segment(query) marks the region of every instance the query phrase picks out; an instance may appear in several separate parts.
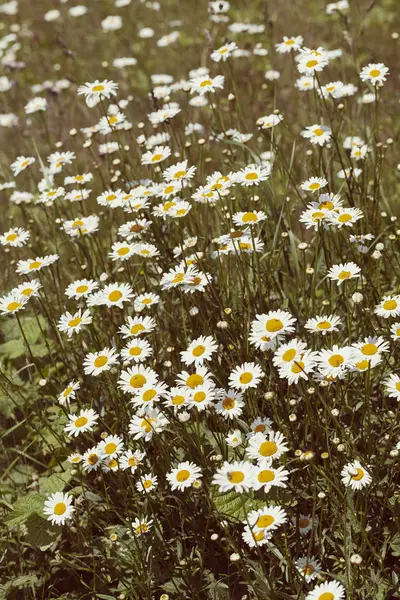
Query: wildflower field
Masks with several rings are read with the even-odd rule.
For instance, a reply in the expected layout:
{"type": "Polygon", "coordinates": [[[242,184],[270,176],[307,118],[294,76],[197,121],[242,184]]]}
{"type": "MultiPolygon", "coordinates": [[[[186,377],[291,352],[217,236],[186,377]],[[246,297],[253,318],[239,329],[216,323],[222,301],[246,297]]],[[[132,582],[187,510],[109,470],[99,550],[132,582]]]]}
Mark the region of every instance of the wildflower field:
{"type": "Polygon", "coordinates": [[[231,0],[86,0],[0,0],[0,251],[1,255],[0,342],[0,600],[387,600],[400,598],[400,245],[399,69],[400,7],[398,0],[231,0]]]}

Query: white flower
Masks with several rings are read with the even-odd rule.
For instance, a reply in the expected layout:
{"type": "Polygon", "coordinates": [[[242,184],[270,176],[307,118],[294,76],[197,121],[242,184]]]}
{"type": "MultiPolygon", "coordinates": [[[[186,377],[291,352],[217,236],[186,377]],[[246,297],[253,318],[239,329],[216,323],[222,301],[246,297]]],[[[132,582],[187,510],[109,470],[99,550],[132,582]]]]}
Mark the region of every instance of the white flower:
{"type": "Polygon", "coordinates": [[[179,463],[176,467],[166,474],[166,477],[173,491],[175,490],[184,491],[184,488],[191,487],[194,482],[195,481],[202,477],[200,467],[191,462],[188,461],[179,463]]]}
{"type": "Polygon", "coordinates": [[[105,80],[101,81],[97,80],[92,83],[88,82],[78,88],[78,95],[85,95],[86,104],[90,107],[94,107],[104,98],[108,99],[112,96],[117,94],[118,84],[112,81],[105,80]]]}
{"type": "Polygon", "coordinates": [[[386,75],[389,74],[389,69],[382,63],[371,63],[366,66],[362,68],[360,75],[361,81],[368,82],[377,87],[381,87],[386,80],[386,75]]]}
{"type": "Polygon", "coordinates": [[[75,509],[72,503],[73,499],[71,495],[60,492],[57,492],[47,497],[44,503],[43,513],[52,524],[63,525],[68,520],[72,518],[72,515],[75,509]]]}

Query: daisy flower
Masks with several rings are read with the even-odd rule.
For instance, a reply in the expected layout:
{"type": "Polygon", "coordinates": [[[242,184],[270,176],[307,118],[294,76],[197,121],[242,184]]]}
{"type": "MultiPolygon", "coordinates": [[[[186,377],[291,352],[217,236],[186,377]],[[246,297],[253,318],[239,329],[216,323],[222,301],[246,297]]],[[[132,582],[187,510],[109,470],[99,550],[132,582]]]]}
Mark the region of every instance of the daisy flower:
{"type": "Polygon", "coordinates": [[[220,62],[221,61],[226,62],[228,58],[232,55],[232,52],[238,48],[236,43],[235,42],[231,42],[221,47],[220,47],[212,52],[211,55],[211,59],[216,62],[220,62]]]}
{"type": "Polygon", "coordinates": [[[366,337],[363,341],[352,344],[352,346],[355,352],[355,357],[359,358],[363,358],[368,360],[372,360],[380,355],[389,351],[389,343],[381,336],[377,337],[366,337]]]}
{"type": "Polygon", "coordinates": [[[185,365],[189,366],[194,363],[196,367],[201,366],[204,362],[210,360],[213,353],[215,353],[218,347],[214,340],[211,336],[200,336],[200,337],[192,341],[186,351],[181,352],[181,358],[185,365]]]}
{"type": "Polygon", "coordinates": [[[100,467],[103,460],[102,454],[98,451],[97,447],[92,447],[94,448],[89,449],[83,454],[82,459],[82,465],[84,470],[88,472],[95,471],[100,467]]]}
{"type": "Polygon", "coordinates": [[[258,118],[256,122],[257,126],[261,129],[269,129],[274,127],[280,123],[283,119],[283,115],[274,113],[258,118]]]}
{"type": "Polygon", "coordinates": [[[141,163],[144,165],[150,165],[159,163],[163,161],[168,158],[171,154],[171,149],[167,146],[157,146],[151,151],[146,152],[142,156],[141,163]]]}
{"type": "Polygon", "coordinates": [[[299,359],[306,349],[306,344],[300,340],[294,339],[289,342],[280,345],[274,354],[273,363],[277,368],[285,366],[289,363],[291,363],[295,360],[299,359]]]}
{"type": "Polygon", "coordinates": [[[167,386],[163,383],[150,383],[145,385],[135,392],[130,402],[138,410],[138,414],[143,414],[144,411],[148,411],[149,409],[154,407],[154,403],[159,401],[161,397],[164,397],[167,391],[167,386]]]}
{"type": "Polygon", "coordinates": [[[89,295],[93,292],[99,287],[98,283],[92,280],[83,279],[79,280],[73,282],[73,283],[69,284],[65,291],[68,298],[78,299],[85,296],[89,295]]]}
{"type": "MultiPolygon", "coordinates": [[[[123,308],[123,303],[128,302],[132,299],[133,295],[133,291],[130,285],[126,283],[119,284],[117,283],[112,283],[105,286],[101,293],[101,303],[109,307],[116,306],[119,308],[123,308]]],[[[90,307],[90,298],[88,304],[90,307]]]]}
{"type": "Polygon", "coordinates": [[[301,76],[301,77],[297,79],[295,83],[295,87],[300,91],[307,91],[315,88],[316,81],[314,77],[310,76],[301,76]]]}
{"type": "Polygon", "coordinates": [[[283,334],[293,333],[295,329],[293,325],[296,321],[296,319],[289,312],[281,310],[274,311],[270,311],[266,314],[256,315],[255,319],[252,323],[252,331],[256,334],[260,334],[264,336],[268,336],[271,339],[283,334]]]}
{"type": "Polygon", "coordinates": [[[165,395],[164,405],[168,407],[174,408],[175,411],[181,408],[188,406],[191,400],[191,394],[190,390],[182,387],[172,387],[165,395]]]}
{"type": "Polygon", "coordinates": [[[284,488],[288,486],[286,483],[288,479],[289,473],[284,467],[273,468],[271,458],[266,458],[258,461],[258,464],[253,467],[253,481],[252,488],[256,491],[263,488],[264,492],[268,493],[272,487],[280,487],[284,488]]]}
{"type": "Polygon", "coordinates": [[[188,162],[189,161],[185,160],[167,168],[163,172],[163,176],[164,180],[168,182],[173,181],[186,181],[192,179],[198,167],[194,166],[188,167],[188,162]]]}
{"type": "Polygon", "coordinates": [[[281,54],[288,53],[292,51],[298,52],[301,48],[303,43],[303,36],[297,36],[291,37],[283,36],[283,41],[275,45],[276,51],[281,54]]]}
{"type": "Polygon", "coordinates": [[[211,93],[215,93],[216,89],[223,89],[225,80],[224,76],[218,75],[213,78],[208,75],[196,77],[190,80],[191,93],[196,93],[202,96],[203,95],[209,92],[211,93]]]}
{"type": "Polygon", "coordinates": [[[16,287],[16,292],[28,298],[33,297],[39,297],[38,291],[42,286],[39,279],[33,279],[28,282],[23,283],[16,287]]]}
{"type": "Polygon", "coordinates": [[[243,408],[245,404],[243,400],[243,393],[230,389],[228,391],[222,390],[218,391],[217,394],[218,403],[215,405],[215,409],[218,414],[220,414],[227,420],[239,417],[243,413],[243,408]]]}
{"type": "Polygon", "coordinates": [[[319,370],[324,376],[333,377],[341,376],[349,367],[353,358],[354,352],[353,348],[349,346],[340,347],[335,344],[331,350],[323,349],[317,355],[316,359],[319,364],[319,370]]]}
{"type": "Polygon", "coordinates": [[[215,393],[214,384],[210,382],[206,382],[205,384],[197,386],[190,395],[190,399],[188,405],[190,407],[196,407],[197,410],[201,412],[210,406],[214,402],[215,398],[215,393]]]}
{"type": "Polygon", "coordinates": [[[246,517],[246,518],[243,522],[253,530],[257,531],[262,530],[275,530],[287,521],[287,516],[285,510],[278,506],[268,506],[249,512],[246,517]]]}
{"type": "Polygon", "coordinates": [[[312,144],[322,146],[326,144],[330,140],[332,133],[331,128],[327,126],[316,124],[317,125],[308,126],[300,133],[304,138],[309,139],[312,144]]]}
{"type": "Polygon", "coordinates": [[[289,450],[285,441],[285,437],[279,432],[270,431],[266,433],[256,433],[248,440],[247,455],[252,459],[256,459],[256,460],[268,458],[274,460],[279,458],[289,450]]]}
{"type": "Polygon", "coordinates": [[[121,326],[119,332],[123,338],[134,337],[144,334],[150,333],[156,326],[155,320],[151,317],[128,317],[125,325],[121,326]]]}
{"type": "Polygon", "coordinates": [[[262,211],[248,211],[246,212],[238,212],[233,215],[232,219],[235,225],[239,226],[251,226],[260,222],[267,218],[266,214],[262,211]]]}
{"type": "Polygon", "coordinates": [[[399,376],[395,374],[391,374],[384,382],[385,387],[385,391],[388,393],[389,397],[397,399],[397,401],[400,401],[400,378],[399,376]]]}
{"type": "Polygon", "coordinates": [[[134,301],[134,309],[136,312],[140,312],[144,309],[159,303],[160,301],[160,296],[154,293],[149,292],[149,293],[142,294],[136,297],[134,301]]]}
{"type": "Polygon", "coordinates": [[[242,492],[246,492],[251,488],[252,470],[252,464],[246,461],[239,462],[235,461],[231,463],[225,461],[222,467],[217,470],[213,478],[212,483],[218,487],[220,492],[226,492],[232,490],[240,493],[242,492]]]}
{"type": "Polygon", "coordinates": [[[288,380],[289,385],[295,384],[299,383],[299,379],[308,379],[308,374],[314,370],[316,363],[317,353],[309,350],[303,353],[293,361],[282,366],[279,371],[279,376],[288,380]]]}
{"type": "Polygon", "coordinates": [[[100,375],[104,371],[108,371],[112,365],[118,362],[118,357],[119,355],[114,348],[109,348],[107,347],[102,350],[98,352],[92,353],[88,353],[85,358],[83,363],[84,369],[85,374],[90,375],[96,376],[100,375]]]}
{"type": "Polygon", "coordinates": [[[346,464],[343,468],[341,472],[342,481],[345,486],[351,487],[352,490],[357,490],[361,489],[365,487],[371,483],[372,479],[370,475],[361,464],[357,459],[351,463],[346,464]]]}
{"type": "Polygon", "coordinates": [[[133,473],[136,471],[146,454],[138,450],[134,452],[128,450],[119,456],[119,461],[121,470],[130,469],[130,472],[133,473]]]}
{"type": "Polygon", "coordinates": [[[52,264],[60,257],[56,254],[52,255],[48,255],[43,257],[38,257],[34,259],[22,260],[18,260],[16,272],[21,275],[25,275],[30,273],[34,271],[37,271],[52,264]]]}
{"type": "Polygon", "coordinates": [[[255,364],[254,362],[248,363],[247,362],[235,368],[231,373],[229,377],[229,382],[230,386],[238,390],[242,390],[243,391],[249,388],[256,388],[261,381],[261,377],[263,373],[259,365],[255,364]]]}
{"type": "Polygon", "coordinates": [[[328,184],[328,182],[326,179],[319,177],[312,177],[302,183],[300,187],[304,190],[307,191],[314,193],[328,184]]]}
{"type": "Polygon", "coordinates": [[[225,439],[226,443],[229,447],[236,448],[242,445],[242,435],[241,431],[237,429],[230,433],[229,433],[225,439]]]}
{"type": "Polygon", "coordinates": [[[57,324],[57,328],[62,332],[66,332],[70,339],[74,333],[78,333],[84,325],[90,324],[93,320],[89,310],[85,310],[82,314],[81,308],[73,315],[67,312],[61,316],[57,324]]]}
{"type": "Polygon", "coordinates": [[[271,538],[271,532],[266,529],[255,530],[246,525],[242,534],[242,538],[245,543],[251,548],[259,547],[269,542],[271,538]]]}
{"type": "Polygon", "coordinates": [[[121,437],[113,435],[109,435],[99,443],[97,447],[102,456],[109,458],[113,458],[117,456],[123,452],[123,441],[121,437]]]}
{"type": "Polygon", "coordinates": [[[332,280],[337,282],[337,286],[339,286],[345,281],[349,279],[356,278],[360,277],[361,269],[354,262],[350,262],[348,263],[333,265],[330,269],[327,274],[328,278],[332,280]]]}
{"type": "Polygon", "coordinates": [[[146,517],[142,518],[136,518],[132,523],[132,528],[136,536],[138,536],[145,535],[149,533],[151,529],[153,524],[153,520],[146,517]]]}
{"type": "Polygon", "coordinates": [[[194,482],[202,477],[201,471],[200,467],[189,461],[185,461],[180,463],[174,468],[165,475],[170,485],[172,490],[184,491],[186,488],[191,487],[194,482]]]}
{"type": "Polygon", "coordinates": [[[302,576],[305,580],[308,583],[316,578],[318,574],[322,569],[321,563],[314,557],[303,556],[296,560],[295,564],[298,571],[302,576]]]}
{"type": "Polygon", "coordinates": [[[2,315],[9,314],[13,314],[23,309],[28,301],[28,297],[22,295],[15,291],[13,291],[8,294],[0,298],[0,310],[2,315]]]}
{"type": "Polygon", "coordinates": [[[63,391],[59,394],[58,399],[59,404],[64,405],[74,399],[75,399],[76,395],[76,391],[80,389],[80,383],[76,381],[72,380],[63,391]]]}
{"type": "Polygon", "coordinates": [[[341,207],[336,210],[332,211],[327,215],[327,219],[329,223],[335,225],[340,229],[344,226],[348,227],[352,227],[354,223],[363,217],[363,213],[360,209],[354,208],[343,208],[341,207]]]}
{"type": "MultiPolygon", "coordinates": [[[[298,523],[299,530],[301,535],[305,535],[314,527],[315,529],[318,525],[318,517],[316,516],[312,517],[309,515],[300,514],[299,516],[298,523]]],[[[293,524],[296,525],[296,519],[293,519],[293,524]]]]}
{"type": "Polygon", "coordinates": [[[394,341],[398,341],[400,338],[400,322],[397,322],[393,324],[390,329],[391,333],[391,337],[394,341]]]}
{"type": "Polygon", "coordinates": [[[102,206],[107,206],[114,209],[123,206],[123,199],[124,193],[120,188],[116,190],[107,190],[97,197],[97,203],[102,206]]]}
{"type": "Polygon", "coordinates": [[[121,242],[115,242],[112,246],[111,252],[109,253],[109,257],[114,261],[119,260],[124,261],[128,259],[135,254],[134,249],[134,245],[126,242],[125,243],[121,242]]]}
{"type": "Polygon", "coordinates": [[[28,166],[32,164],[37,160],[33,157],[31,157],[19,156],[10,166],[14,176],[16,176],[28,167],[28,166]]]}
{"type": "Polygon", "coordinates": [[[268,418],[264,418],[257,417],[250,425],[250,431],[247,435],[248,438],[251,438],[253,434],[260,433],[268,433],[272,431],[272,421],[268,418]]]}
{"type": "Polygon", "coordinates": [[[370,83],[374,86],[381,87],[386,80],[386,77],[389,73],[389,69],[382,63],[370,63],[362,68],[360,75],[362,81],[370,83]]]}
{"type": "Polygon", "coordinates": [[[316,72],[322,71],[329,62],[326,51],[321,47],[316,50],[311,50],[307,48],[301,48],[297,66],[299,72],[305,75],[311,76],[316,72]]]}
{"type": "Polygon", "coordinates": [[[127,344],[121,351],[121,356],[124,361],[129,362],[133,361],[136,363],[145,361],[152,353],[152,348],[148,342],[140,339],[134,339],[127,344]]]}
{"type": "Polygon", "coordinates": [[[85,85],[79,86],[77,91],[78,95],[84,95],[87,106],[91,108],[95,106],[104,98],[108,99],[112,96],[116,95],[118,87],[118,84],[112,81],[106,80],[100,81],[96,80],[92,83],[86,82],[85,85]]]}
{"type": "Polygon", "coordinates": [[[375,310],[374,311],[377,315],[386,319],[392,317],[396,317],[400,315],[400,298],[399,294],[394,296],[384,296],[383,300],[379,304],[375,306],[375,310]]]}
{"type": "Polygon", "coordinates": [[[139,364],[121,371],[121,375],[118,381],[118,385],[125,393],[138,394],[140,390],[146,386],[153,386],[157,383],[158,377],[155,371],[148,367],[139,364]]]}
{"type": "Polygon", "coordinates": [[[136,484],[136,489],[140,492],[145,493],[149,493],[153,491],[157,488],[158,484],[158,480],[157,476],[156,476],[151,473],[146,473],[148,474],[143,475],[136,484]]]}
{"type": "Polygon", "coordinates": [[[236,173],[235,178],[238,183],[246,187],[250,186],[257,185],[262,181],[267,180],[270,175],[270,171],[265,167],[260,166],[255,164],[251,164],[246,167],[240,171],[236,173]]]}
{"type": "Polygon", "coordinates": [[[73,436],[77,437],[81,433],[92,431],[99,417],[99,415],[92,409],[86,409],[80,411],[79,415],[73,414],[68,415],[69,421],[65,426],[64,429],[70,437],[73,436]]]}
{"type": "Polygon", "coordinates": [[[67,520],[71,519],[75,509],[73,505],[73,497],[69,494],[65,494],[62,492],[57,492],[47,497],[44,503],[43,513],[53,525],[63,525],[67,520]]]}
{"type": "Polygon", "coordinates": [[[305,324],[305,328],[311,333],[321,333],[322,335],[326,335],[326,333],[330,333],[338,331],[338,326],[342,324],[340,317],[330,314],[332,315],[319,315],[315,317],[308,319],[305,324]]]}
{"type": "Polygon", "coordinates": [[[306,600],[344,600],[345,596],[345,589],[343,585],[336,581],[332,581],[330,582],[325,582],[318,585],[311,591],[306,595],[306,600]]]}

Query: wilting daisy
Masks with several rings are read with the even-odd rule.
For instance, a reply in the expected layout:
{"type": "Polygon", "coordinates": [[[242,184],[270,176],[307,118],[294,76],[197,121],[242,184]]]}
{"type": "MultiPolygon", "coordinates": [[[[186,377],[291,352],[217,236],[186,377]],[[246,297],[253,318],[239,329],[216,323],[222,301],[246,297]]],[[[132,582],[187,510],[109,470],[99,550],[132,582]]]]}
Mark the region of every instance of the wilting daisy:
{"type": "Polygon", "coordinates": [[[358,490],[370,484],[372,480],[371,476],[368,472],[361,464],[357,459],[351,463],[346,464],[341,471],[341,475],[343,484],[349,487],[354,490],[358,490]]]}
{"type": "Polygon", "coordinates": [[[87,82],[86,84],[78,87],[78,95],[84,95],[86,103],[89,107],[93,107],[97,105],[104,97],[108,99],[112,96],[115,96],[118,88],[118,84],[112,81],[105,80],[101,81],[97,80],[92,83],[87,82]]]}
{"type": "Polygon", "coordinates": [[[237,461],[230,463],[225,461],[222,467],[217,470],[213,478],[212,483],[219,487],[219,492],[226,492],[232,490],[239,492],[247,492],[251,486],[252,472],[252,464],[246,461],[238,462],[237,461]]]}
{"type": "Polygon", "coordinates": [[[304,578],[307,583],[315,579],[322,568],[321,564],[314,556],[310,557],[304,556],[296,560],[296,567],[298,571],[304,578]]]}
{"type": "Polygon", "coordinates": [[[69,421],[63,429],[71,436],[77,436],[81,433],[88,431],[92,431],[99,417],[99,415],[92,409],[80,410],[79,415],[73,414],[68,415],[69,421]]]}
{"type": "Polygon", "coordinates": [[[368,65],[362,68],[360,75],[362,81],[370,83],[375,86],[381,87],[386,80],[386,75],[389,74],[389,69],[382,63],[369,63],[368,65]]]}
{"type": "Polygon", "coordinates": [[[194,363],[196,366],[200,366],[206,361],[210,360],[212,355],[217,349],[217,345],[214,340],[211,336],[202,336],[192,341],[189,346],[187,350],[181,353],[181,357],[183,362],[188,366],[194,363]]]}
{"type": "Polygon", "coordinates": [[[65,494],[62,492],[57,492],[47,497],[44,503],[43,513],[52,524],[63,525],[67,520],[71,519],[75,509],[73,505],[73,497],[69,494],[65,494]]]}
{"type": "Polygon", "coordinates": [[[279,432],[270,431],[264,434],[265,433],[258,432],[251,436],[248,442],[248,446],[246,451],[248,456],[252,459],[263,459],[267,458],[275,460],[288,451],[287,445],[285,441],[285,437],[279,432]]]}
{"type": "Polygon", "coordinates": [[[384,296],[382,301],[376,306],[374,311],[377,315],[386,319],[392,317],[396,317],[400,315],[400,295],[395,295],[393,296],[384,296]]]}
{"type": "Polygon", "coordinates": [[[101,372],[109,370],[113,364],[117,363],[118,359],[118,354],[114,348],[105,348],[99,352],[91,353],[87,354],[85,358],[83,363],[84,369],[85,374],[96,376],[100,375],[101,372]]]}
{"type": "Polygon", "coordinates": [[[336,281],[338,286],[339,286],[345,281],[349,279],[356,278],[360,277],[361,269],[355,263],[351,262],[343,264],[333,265],[328,272],[327,277],[333,281],[336,281]]]}
{"type": "Polygon", "coordinates": [[[66,332],[70,339],[74,333],[78,333],[83,326],[92,323],[92,317],[90,311],[86,310],[82,313],[81,308],[73,315],[67,312],[61,316],[57,324],[57,328],[62,332],[66,332]]]}
{"type": "Polygon", "coordinates": [[[202,477],[200,467],[191,462],[188,461],[180,463],[174,468],[165,475],[173,491],[175,490],[184,491],[184,488],[191,487],[194,482],[195,481],[202,477]]]}
{"type": "Polygon", "coordinates": [[[153,524],[153,520],[146,517],[142,518],[136,518],[132,523],[132,528],[136,536],[140,536],[145,535],[149,533],[151,529],[153,524]]]}
{"type": "Polygon", "coordinates": [[[245,390],[249,388],[253,388],[257,387],[260,382],[263,372],[259,365],[258,365],[253,362],[245,363],[235,368],[231,373],[229,377],[229,384],[234,388],[240,390],[245,390]]]}
{"type": "Polygon", "coordinates": [[[343,585],[336,581],[332,581],[330,582],[325,582],[318,585],[311,591],[306,595],[306,600],[344,600],[345,596],[345,589],[343,585]]]}

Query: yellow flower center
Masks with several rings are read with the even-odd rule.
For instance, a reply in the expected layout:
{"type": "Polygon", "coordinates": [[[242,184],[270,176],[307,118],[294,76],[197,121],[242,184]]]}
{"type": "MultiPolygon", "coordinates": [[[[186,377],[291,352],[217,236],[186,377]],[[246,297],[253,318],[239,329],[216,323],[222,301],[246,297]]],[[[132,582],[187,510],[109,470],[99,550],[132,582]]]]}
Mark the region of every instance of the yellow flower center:
{"type": "Polygon", "coordinates": [[[18,302],[14,301],[10,303],[9,303],[7,307],[7,310],[12,311],[18,310],[22,305],[18,302]]]}
{"type": "Polygon", "coordinates": [[[148,389],[150,390],[146,390],[143,395],[142,398],[144,402],[150,402],[155,397],[157,393],[155,389],[148,389]]]}
{"type": "Polygon", "coordinates": [[[232,471],[228,473],[228,478],[231,483],[237,484],[243,482],[243,481],[245,478],[245,476],[243,472],[239,471],[232,471]]]}
{"type": "Polygon", "coordinates": [[[365,359],[356,363],[355,367],[361,371],[368,369],[369,365],[369,361],[365,359]]]}
{"type": "Polygon", "coordinates": [[[258,518],[258,519],[256,523],[257,527],[263,528],[268,527],[269,527],[275,522],[275,518],[273,516],[269,515],[263,515],[258,518]]]}
{"type": "Polygon", "coordinates": [[[80,428],[84,426],[88,423],[88,418],[83,416],[81,416],[77,418],[74,423],[75,427],[80,428]]]}
{"type": "Polygon", "coordinates": [[[390,311],[391,310],[395,310],[397,307],[397,302],[394,300],[386,300],[383,304],[383,308],[386,310],[390,311]]]}
{"type": "Polygon", "coordinates": [[[93,86],[92,91],[93,92],[100,92],[104,91],[104,86],[102,85],[95,85],[97,86],[93,86]]]}
{"type": "Polygon", "coordinates": [[[54,514],[60,516],[64,514],[66,512],[67,508],[65,503],[61,502],[58,502],[54,507],[54,514]]]}
{"type": "Polygon", "coordinates": [[[239,380],[241,384],[246,384],[250,383],[253,379],[253,374],[249,372],[245,372],[240,375],[239,380]]]}
{"type": "Polygon", "coordinates": [[[179,471],[176,476],[177,481],[182,482],[186,481],[190,476],[190,472],[188,470],[184,469],[183,469],[179,471]]]}
{"type": "Polygon", "coordinates": [[[222,400],[222,405],[224,409],[229,410],[233,409],[235,406],[235,399],[231,397],[225,397],[223,401],[222,400]]]}
{"type": "Polygon", "coordinates": [[[275,479],[275,475],[274,471],[266,469],[267,470],[263,470],[258,473],[257,478],[260,483],[268,483],[274,480],[275,479]]]}
{"type": "Polygon", "coordinates": [[[343,214],[338,217],[338,221],[342,223],[348,222],[352,220],[352,216],[349,214],[345,214],[347,213],[343,214]]]}
{"type": "Polygon", "coordinates": [[[330,201],[324,201],[319,204],[319,208],[324,209],[332,210],[334,208],[334,204],[330,201]]]}
{"type": "Polygon", "coordinates": [[[260,445],[259,449],[259,453],[261,456],[268,457],[272,456],[276,454],[278,450],[278,447],[276,443],[272,441],[265,441],[260,445]]]}
{"type": "Polygon", "coordinates": [[[115,194],[111,194],[107,196],[106,197],[106,201],[109,202],[113,201],[117,199],[117,196],[115,194]]]}
{"type": "Polygon", "coordinates": [[[129,354],[133,356],[139,356],[142,352],[142,348],[139,346],[134,346],[136,347],[131,347],[129,350],[129,354]]]}
{"type": "Polygon", "coordinates": [[[118,290],[115,290],[110,293],[109,292],[108,298],[110,302],[115,302],[119,301],[122,297],[123,296],[122,292],[118,290]]]}
{"type": "Polygon", "coordinates": [[[62,395],[65,399],[73,390],[72,386],[70,386],[64,390],[62,395]]]}
{"type": "Polygon", "coordinates": [[[317,211],[312,214],[312,219],[314,222],[320,220],[321,220],[325,217],[325,213],[317,211]]]}
{"type": "Polygon", "coordinates": [[[174,185],[170,185],[164,188],[164,194],[168,194],[172,193],[175,189],[175,186],[174,185]]]}
{"type": "Polygon", "coordinates": [[[282,356],[282,360],[286,362],[290,362],[291,361],[295,358],[297,351],[293,348],[286,350],[284,354],[282,356]]]}
{"type": "Polygon", "coordinates": [[[212,81],[210,79],[206,79],[208,80],[205,80],[200,83],[200,87],[204,87],[212,85],[212,81]]]}
{"type": "Polygon", "coordinates": [[[138,461],[139,462],[137,458],[133,456],[128,459],[128,462],[129,466],[133,467],[138,465],[138,461]]]}
{"type": "Polygon", "coordinates": [[[293,374],[298,374],[304,371],[305,363],[300,360],[298,361],[297,361],[292,365],[291,370],[293,374]]]}
{"type": "Polygon", "coordinates": [[[378,77],[380,75],[380,71],[377,69],[372,69],[370,72],[370,76],[374,77],[378,77]]]}
{"type": "Polygon", "coordinates": [[[108,360],[107,356],[101,355],[95,359],[94,364],[95,367],[98,368],[105,366],[107,364],[108,360]]]}
{"type": "Polygon", "coordinates": [[[329,321],[325,320],[320,322],[316,325],[317,328],[323,330],[327,330],[331,328],[332,326],[332,325],[329,321]]]}
{"type": "Polygon", "coordinates": [[[309,186],[311,190],[315,190],[320,188],[320,183],[316,182],[313,183],[309,185],[311,186],[309,186]]]}
{"type": "Polygon", "coordinates": [[[338,354],[333,354],[335,355],[330,356],[328,360],[328,363],[333,367],[338,367],[344,363],[344,357],[338,354]]]}
{"type": "Polygon", "coordinates": [[[114,443],[114,442],[110,442],[106,444],[104,448],[106,454],[109,455],[113,454],[117,449],[117,444],[114,443]]]}
{"type": "Polygon", "coordinates": [[[362,469],[358,468],[354,470],[358,471],[357,472],[356,474],[352,475],[351,476],[352,479],[358,481],[360,481],[364,476],[364,472],[362,469]]]}
{"type": "Polygon", "coordinates": [[[120,256],[124,256],[129,253],[130,249],[127,247],[123,247],[117,250],[117,254],[120,256]]]}
{"type": "Polygon", "coordinates": [[[324,132],[323,129],[319,128],[317,128],[313,131],[314,135],[319,136],[323,135],[324,132]]]}
{"type": "Polygon", "coordinates": [[[151,424],[156,420],[150,417],[146,417],[148,418],[142,420],[140,427],[145,430],[146,433],[148,433],[152,430],[152,426],[151,424]]]}
{"type": "Polygon", "coordinates": [[[260,432],[262,433],[266,430],[266,426],[263,424],[259,424],[254,428],[254,432],[256,433],[260,432]]]}
{"type": "Polygon", "coordinates": [[[361,349],[362,353],[369,356],[374,355],[378,352],[378,346],[377,348],[376,344],[370,343],[366,343],[361,349]]]}
{"type": "Polygon", "coordinates": [[[130,378],[130,386],[136,389],[143,387],[146,383],[146,381],[147,381],[145,376],[141,374],[136,374],[130,378]]]}
{"type": "Polygon", "coordinates": [[[245,222],[253,222],[257,221],[257,215],[252,212],[246,212],[242,217],[242,221],[245,222]]]}
{"type": "Polygon", "coordinates": [[[318,65],[318,61],[314,60],[309,60],[308,62],[307,60],[306,67],[308,68],[312,68],[318,65]]]}
{"type": "Polygon", "coordinates": [[[6,238],[6,241],[11,242],[15,241],[18,237],[18,234],[14,233],[9,234],[6,238]]]}
{"type": "Polygon", "coordinates": [[[206,393],[202,391],[198,392],[196,392],[193,397],[193,399],[196,403],[200,403],[204,401],[206,398],[206,393]]]}
{"type": "Polygon", "coordinates": [[[193,389],[200,385],[204,382],[204,380],[202,376],[196,373],[189,376],[186,381],[186,385],[192,389],[193,389]]]}
{"type": "Polygon", "coordinates": [[[274,319],[269,319],[266,323],[265,328],[268,332],[273,333],[279,331],[283,328],[283,324],[281,320],[273,318],[274,319]]]}
{"type": "Polygon", "coordinates": [[[206,349],[204,345],[198,345],[192,350],[192,354],[196,357],[200,357],[204,353],[206,349]]]}
{"type": "Polygon", "coordinates": [[[143,484],[144,488],[149,489],[152,485],[153,484],[152,480],[148,479],[144,481],[143,480],[143,484]]]}
{"type": "Polygon", "coordinates": [[[154,162],[160,161],[163,157],[163,154],[156,154],[152,156],[151,161],[154,162]]]}
{"type": "Polygon", "coordinates": [[[78,317],[69,321],[68,326],[71,327],[76,327],[82,322],[82,318],[78,317]]]}
{"type": "Polygon", "coordinates": [[[80,294],[87,292],[89,288],[88,287],[87,285],[81,285],[76,288],[76,292],[80,294]]]}
{"type": "Polygon", "coordinates": [[[347,279],[351,277],[351,272],[349,271],[341,271],[338,275],[338,279],[343,280],[347,279]]]}
{"type": "Polygon", "coordinates": [[[319,596],[317,600],[334,600],[335,596],[330,592],[324,592],[319,596]]]}
{"type": "Polygon", "coordinates": [[[21,291],[21,294],[28,297],[32,294],[34,290],[31,288],[25,288],[25,289],[21,291]]]}
{"type": "Polygon", "coordinates": [[[186,171],[179,171],[174,174],[174,178],[178,179],[184,177],[186,175],[186,171]]]}
{"type": "Polygon", "coordinates": [[[42,263],[39,261],[34,261],[29,264],[29,269],[38,269],[41,265],[42,263]]]}
{"type": "Polygon", "coordinates": [[[145,330],[145,327],[141,324],[137,324],[133,326],[132,326],[130,330],[130,333],[134,335],[136,335],[140,332],[145,330]]]}
{"type": "Polygon", "coordinates": [[[185,400],[184,396],[178,395],[177,395],[172,398],[171,403],[174,405],[179,405],[183,404],[185,400]]]}
{"type": "Polygon", "coordinates": [[[245,179],[248,180],[254,180],[258,179],[258,174],[254,172],[253,172],[245,174],[245,179]]]}

